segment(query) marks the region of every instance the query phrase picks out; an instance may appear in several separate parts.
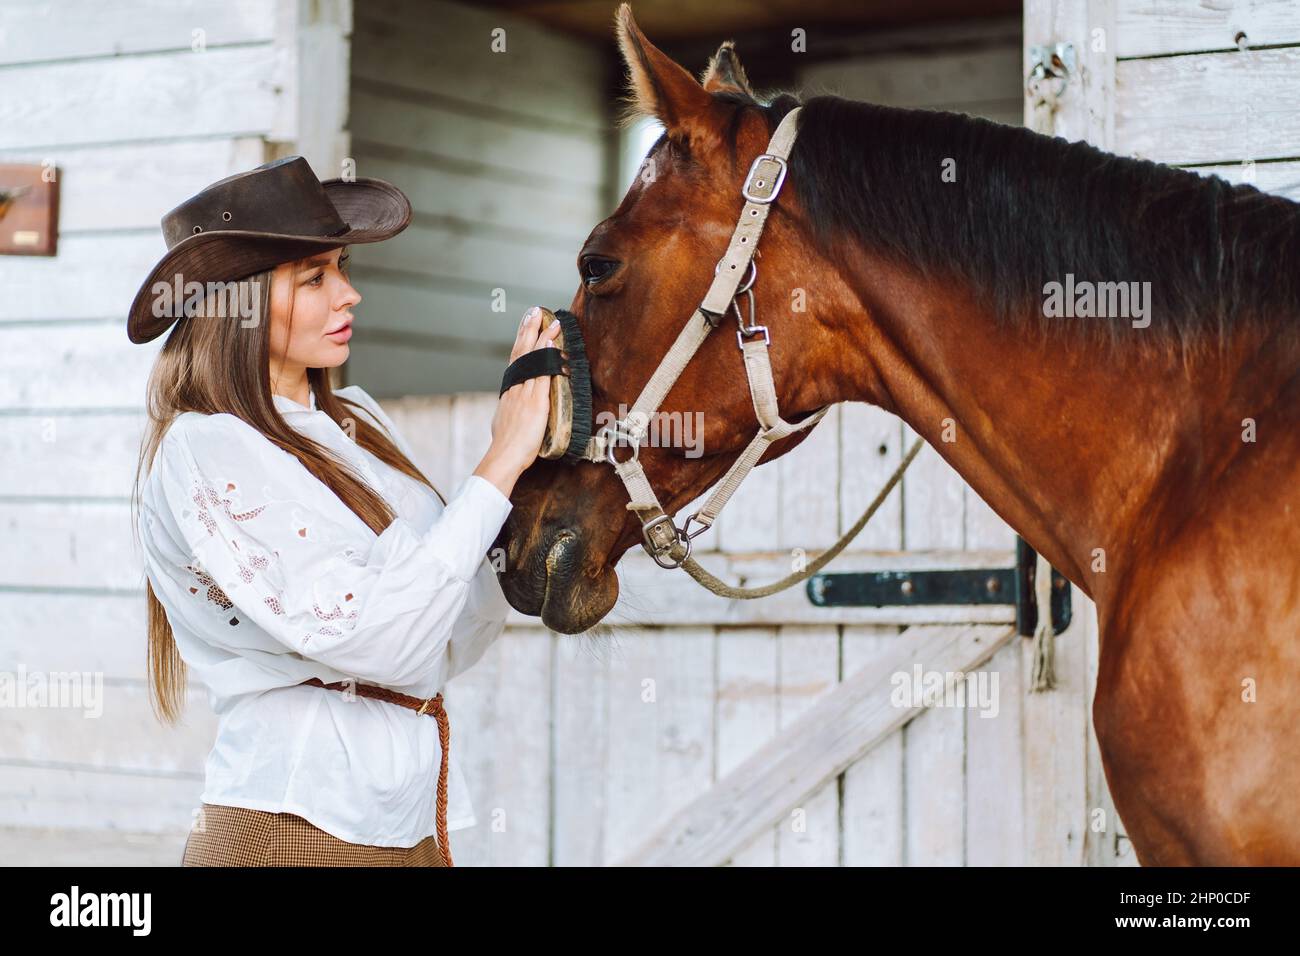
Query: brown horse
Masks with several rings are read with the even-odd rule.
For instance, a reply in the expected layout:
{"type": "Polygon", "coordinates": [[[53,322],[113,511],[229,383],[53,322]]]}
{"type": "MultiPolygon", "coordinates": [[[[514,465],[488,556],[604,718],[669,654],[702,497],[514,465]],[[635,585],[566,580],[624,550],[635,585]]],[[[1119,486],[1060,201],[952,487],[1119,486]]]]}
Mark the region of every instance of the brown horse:
{"type": "MultiPolygon", "coordinates": [[[[1142,864],[1300,864],[1300,320],[1300,206],[1242,186],[955,114],[892,109],[822,95],[804,102],[788,175],[760,241],[755,300],[766,325],[782,416],[794,421],[833,401],[866,401],[895,413],[924,437],[1000,515],[1096,603],[1102,639],[1093,717],[1113,798],[1142,864]],[[1087,283],[1125,283],[1127,315],[1088,315],[1087,283]]],[[[800,102],[789,93],[758,103],[729,43],[714,55],[701,83],[647,41],[623,5],[616,25],[630,80],[629,115],[656,116],[667,129],[616,211],[593,229],[578,258],[581,284],[571,305],[586,338],[597,414],[629,406],[706,290],[740,211],[739,186],[782,116],[800,102]]],[[[622,482],[608,465],[539,461],[519,480],[501,539],[509,566],[500,579],[512,606],[563,633],[581,632],[600,621],[618,597],[615,564],[641,537],[622,482]]],[[[757,428],[735,337],[727,326],[705,342],[668,395],[662,412],[704,412],[704,456],[669,447],[644,447],[640,459],[668,514],[694,500],[722,475],[757,428]]],[[[790,451],[807,432],[774,443],[764,462],[790,451]]],[[[1117,289],[1098,286],[1092,310],[1117,289]]]]}

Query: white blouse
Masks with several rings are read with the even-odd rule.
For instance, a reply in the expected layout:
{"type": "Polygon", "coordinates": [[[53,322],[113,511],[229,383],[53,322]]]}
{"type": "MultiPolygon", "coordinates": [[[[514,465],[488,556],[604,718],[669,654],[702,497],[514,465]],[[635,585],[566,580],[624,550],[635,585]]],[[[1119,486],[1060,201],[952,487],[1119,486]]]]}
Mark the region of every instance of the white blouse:
{"type": "MultiPolygon", "coordinates": [[[[277,394],[273,400],[288,424],[341,456],[394,509],[395,520],[378,536],[300,462],[235,415],[186,412],[165,433],[142,492],[141,529],[145,569],[191,673],[206,686],[220,725],[206,764],[203,802],[300,815],[343,841],[408,848],[435,832],[435,787],[441,756],[437,719],[387,702],[298,683],[314,676],[327,683],[351,678],[427,699],[440,691],[447,680],[474,664],[503,630],[508,606],[486,554],[513,505],[494,484],[470,474],[444,507],[435,493],[364,450],[315,404],[314,392],[307,407],[277,394]]],[[[449,706],[448,830],[477,824],[457,756],[456,712],[449,706]]],[[[412,461],[411,449],[373,398],[354,384],[335,391],[361,405],[412,461]]]]}

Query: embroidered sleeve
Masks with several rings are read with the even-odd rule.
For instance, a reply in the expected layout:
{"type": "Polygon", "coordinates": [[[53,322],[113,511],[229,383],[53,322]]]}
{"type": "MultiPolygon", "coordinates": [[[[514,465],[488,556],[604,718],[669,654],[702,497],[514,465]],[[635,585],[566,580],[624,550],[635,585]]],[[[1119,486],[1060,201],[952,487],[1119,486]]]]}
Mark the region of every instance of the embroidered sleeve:
{"type": "Polygon", "coordinates": [[[474,475],[465,480],[428,532],[422,534],[400,516],[377,536],[330,491],[297,461],[233,415],[194,416],[185,428],[178,421],[167,431],[157,463],[161,505],[169,509],[191,559],[185,568],[193,577],[190,593],[223,621],[213,632],[219,641],[223,629],[260,628],[289,649],[359,679],[398,686],[422,681],[439,673],[479,572],[486,552],[508,514],[510,502],[490,483],[474,475]]]}

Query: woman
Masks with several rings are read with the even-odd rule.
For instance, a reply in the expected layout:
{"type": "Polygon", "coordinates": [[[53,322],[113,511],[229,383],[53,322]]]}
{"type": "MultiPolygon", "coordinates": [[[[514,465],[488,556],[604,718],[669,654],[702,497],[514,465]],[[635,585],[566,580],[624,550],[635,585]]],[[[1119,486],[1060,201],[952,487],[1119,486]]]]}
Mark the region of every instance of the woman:
{"type": "MultiPolygon", "coordinates": [[[[549,376],[534,377],[505,391],[495,412],[490,449],[448,503],[412,463],[412,449],[377,403],[358,385],[332,391],[327,371],[348,359],[353,307],[362,299],[347,278],[347,245],[389,239],[410,223],[410,203],[397,187],[374,179],[319,181],[302,157],[289,157],[216,182],[163,217],[168,251],[140,288],[127,321],[130,339],[146,343],[173,325],[148,382],[149,419],[137,469],[134,520],[146,567],[151,691],[159,719],[174,723],[183,705],[189,668],[207,686],[220,726],[206,765],[202,805],[184,851],[182,865],[452,865],[446,832],[476,823],[459,766],[449,758],[449,727],[440,691],[446,680],[474,664],[501,632],[508,608],[486,553],[507,517],[514,480],[537,457],[549,409],[549,376]]],[[[557,324],[540,334],[537,310],[530,310],[520,327],[510,360],[533,348],[551,347],[557,324]]]]}

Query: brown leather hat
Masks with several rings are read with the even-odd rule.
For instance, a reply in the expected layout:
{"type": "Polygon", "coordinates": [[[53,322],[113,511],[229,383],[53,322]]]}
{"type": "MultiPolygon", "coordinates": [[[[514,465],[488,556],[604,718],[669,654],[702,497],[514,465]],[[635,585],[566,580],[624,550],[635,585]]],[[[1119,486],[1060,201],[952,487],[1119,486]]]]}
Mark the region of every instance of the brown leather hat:
{"type": "Polygon", "coordinates": [[[168,250],[138,290],[126,323],[129,340],[140,345],[163,334],[177,319],[195,310],[182,306],[193,299],[188,292],[178,297],[153,292],[158,282],[182,291],[191,282],[235,281],[285,262],[344,245],[382,241],[399,233],[411,222],[411,203],[402,191],[386,181],[369,178],[319,180],[303,156],[289,156],[215,182],[165,215],[161,222],[168,250]]]}

